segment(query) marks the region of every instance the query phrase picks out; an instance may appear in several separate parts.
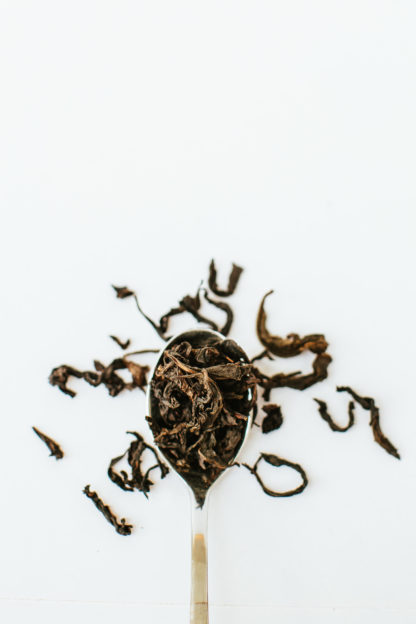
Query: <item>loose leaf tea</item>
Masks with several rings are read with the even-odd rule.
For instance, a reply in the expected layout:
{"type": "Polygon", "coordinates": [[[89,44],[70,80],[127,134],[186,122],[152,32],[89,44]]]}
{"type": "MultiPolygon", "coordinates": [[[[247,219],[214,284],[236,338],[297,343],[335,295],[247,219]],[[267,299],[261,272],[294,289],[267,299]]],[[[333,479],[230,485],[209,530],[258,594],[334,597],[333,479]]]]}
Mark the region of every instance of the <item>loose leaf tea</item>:
{"type": "Polygon", "coordinates": [[[185,479],[192,489],[199,507],[203,505],[208,489],[223,471],[232,464],[245,436],[249,414],[255,401],[256,378],[246,355],[234,341],[220,339],[203,331],[187,333],[190,339],[171,344],[163,353],[154,373],[151,383],[151,394],[152,416],[147,418],[153,433],[155,442],[179,474],[185,479]]]}
{"type": "Polygon", "coordinates": [[[108,522],[115,528],[116,532],[123,536],[131,534],[133,526],[125,523],[127,521],[123,518],[119,521],[108,505],[105,504],[96,492],[90,490],[90,486],[86,485],[83,492],[88,498],[92,500],[97,509],[101,512],[108,522]]]}
{"type": "Polygon", "coordinates": [[[226,321],[222,328],[218,330],[225,336],[228,336],[230,330],[233,322],[233,312],[230,306],[225,302],[214,300],[208,296],[207,291],[204,291],[204,296],[207,301],[211,304],[225,312],[226,316],[226,321]]]}
{"type": "Polygon", "coordinates": [[[253,466],[249,466],[248,464],[241,464],[246,468],[254,475],[264,492],[268,495],[274,497],[289,497],[301,493],[306,487],[308,483],[308,479],[304,470],[300,465],[278,457],[278,456],[271,454],[261,453],[259,457],[253,466]],[[258,466],[262,460],[275,467],[287,466],[293,469],[301,475],[302,479],[302,483],[298,487],[288,491],[283,492],[279,492],[272,490],[265,485],[258,473],[258,466]]]}
{"type": "Polygon", "coordinates": [[[132,491],[137,490],[143,492],[146,497],[153,483],[149,477],[150,472],[159,467],[162,480],[168,474],[169,470],[167,466],[161,460],[157,452],[151,445],[147,444],[142,436],[136,432],[126,432],[136,437],[134,438],[126,452],[111,460],[108,470],[108,475],[112,481],[122,489],[126,491],[132,491]],[[149,468],[143,474],[142,465],[143,455],[147,449],[153,454],[156,463],[149,468]],[[113,467],[120,462],[127,455],[128,463],[131,469],[131,477],[122,469],[118,474],[113,467]]]}
{"type": "Polygon", "coordinates": [[[280,357],[292,357],[298,355],[304,351],[308,350],[317,354],[324,353],[329,345],[326,341],[324,335],[320,334],[313,334],[302,337],[295,333],[291,333],[285,338],[275,335],[270,334],[266,326],[267,317],[264,306],[266,298],[274,292],[272,290],[265,294],[261,302],[257,317],[257,334],[260,341],[270,352],[280,357]]]}
{"type": "MultiPolygon", "coordinates": [[[[133,298],[140,313],[152,326],[163,341],[169,340],[170,321],[175,317],[187,313],[197,322],[219,331],[225,337],[203,342],[204,331],[193,331],[194,339],[171,342],[159,358],[152,384],[152,413],[148,420],[156,444],[172,465],[192,487],[199,505],[203,505],[207,490],[223,470],[237,464],[233,461],[246,433],[249,412],[253,411],[252,425],[257,414],[256,387],[263,388],[263,401],[269,402],[272,391],[285,387],[301,391],[327,378],[332,357],[327,353],[328,343],[323,333],[315,333],[302,336],[293,332],[284,337],[271,333],[268,328],[265,301],[273,291],[267,292],[260,302],[256,324],[257,336],[264,349],[250,360],[237,343],[227,338],[232,326],[235,313],[229,304],[212,296],[223,298],[234,294],[243,269],[233,263],[226,289],[220,288],[217,283],[217,270],[213,259],[210,264],[206,288],[201,282],[195,295],[185,295],[156,322],[143,311],[135,291],[125,286],[112,286],[118,299],[133,298]],[[279,371],[276,358],[295,357],[305,352],[314,354],[311,372],[296,371],[289,373],[279,371]],[[208,316],[214,306],[226,315],[221,328],[208,316]],[[277,368],[270,376],[260,369],[261,360],[267,358],[277,368]]],[[[52,369],[49,378],[50,383],[72,398],[77,393],[67,385],[74,378],[82,379],[93,387],[104,386],[113,398],[126,390],[145,389],[150,366],[135,362],[135,356],[159,353],[159,349],[141,349],[116,358],[106,365],[94,359],[94,370],[83,371],[65,364],[52,369]],[[119,374],[120,370],[132,377],[127,381],[119,374]]],[[[140,491],[147,497],[153,485],[153,475],[166,476],[168,469],[152,446],[146,443],[140,432],[130,432],[134,437],[127,450],[110,461],[107,474],[114,484],[126,491],[140,491]],[[155,463],[144,469],[144,455],[152,454],[155,463]],[[127,471],[120,468],[121,461],[127,462],[127,471]]],[[[254,476],[266,494],[277,497],[286,497],[301,493],[308,483],[305,471],[300,465],[262,452],[253,466],[243,464],[254,476]],[[257,470],[262,460],[275,467],[287,466],[298,472],[302,478],[302,484],[287,492],[276,492],[265,486],[257,470]]],[[[353,426],[355,402],[370,413],[370,421],[375,441],[393,456],[400,458],[398,451],[381,431],[379,411],[374,399],[360,396],[348,386],[341,386],[336,390],[349,393],[352,398],[348,407],[348,423],[344,426],[338,425],[332,418],[324,401],[315,398],[320,414],[334,432],[344,432],[353,426]]],[[[280,405],[268,403],[261,407],[265,415],[261,424],[262,434],[278,430],[283,421],[280,405]]],[[[88,485],[84,491],[121,535],[131,534],[131,526],[119,521],[88,485]]],[[[62,451],[52,440],[35,429],[57,458],[62,451]]],[[[131,340],[124,342],[114,335],[110,337],[125,352],[131,340]]]]}
{"type": "Polygon", "coordinates": [[[272,431],[279,429],[283,422],[283,416],[281,411],[281,407],[275,404],[267,404],[262,406],[262,410],[267,414],[263,420],[261,425],[263,433],[269,433],[272,431]]]}
{"type": "Polygon", "coordinates": [[[210,264],[209,271],[209,276],[208,281],[209,287],[213,293],[219,296],[223,297],[227,297],[233,294],[236,288],[243,269],[233,263],[231,272],[229,276],[228,286],[226,290],[220,289],[217,284],[217,272],[214,260],[212,259],[210,264]]]}
{"type": "MultiPolygon", "coordinates": [[[[114,397],[124,390],[132,390],[136,388],[143,390],[147,384],[147,374],[150,370],[148,366],[143,366],[127,359],[127,355],[122,358],[116,358],[106,366],[98,360],[94,360],[95,371],[80,371],[65,364],[53,369],[49,377],[50,384],[58,386],[61,391],[72,397],[76,396],[76,392],[66,386],[71,377],[82,378],[91,386],[96,387],[102,384],[106,387],[110,396],[114,397]],[[128,383],[115,371],[128,369],[133,379],[128,383]]],[[[142,353],[153,352],[153,350],[143,350],[142,353]]]]}
{"type": "Polygon", "coordinates": [[[201,287],[200,285],[195,295],[186,295],[179,300],[179,304],[171,309],[160,317],[159,323],[156,322],[144,312],[134,291],[122,287],[122,291],[126,290],[129,294],[123,296],[133,296],[135,300],[137,307],[142,316],[148,321],[162,339],[166,341],[171,337],[166,335],[169,327],[170,318],[188,312],[197,322],[206,324],[214,330],[219,331],[224,335],[228,335],[233,321],[233,312],[230,306],[224,302],[214,300],[210,298],[206,290],[204,290],[204,297],[209,303],[225,312],[226,316],[226,321],[223,327],[220,329],[215,321],[201,314],[201,297],[200,295],[201,287]]]}
{"type": "Polygon", "coordinates": [[[348,386],[337,386],[337,392],[348,392],[358,404],[365,410],[370,411],[370,426],[373,431],[374,440],[388,453],[400,460],[400,455],[398,451],[383,433],[380,426],[379,408],[377,407],[373,398],[360,396],[348,386]]]}
{"type": "Polygon", "coordinates": [[[323,334],[312,334],[302,337],[295,333],[291,333],[285,338],[270,334],[266,325],[267,316],[265,310],[265,299],[274,292],[272,290],[265,294],[261,302],[257,317],[257,334],[260,341],[266,348],[266,353],[269,352],[280,357],[286,358],[298,355],[307,350],[317,355],[313,363],[313,372],[308,374],[302,374],[298,371],[287,374],[279,373],[271,377],[263,375],[261,385],[265,388],[264,395],[265,400],[269,400],[271,389],[281,387],[290,387],[294,389],[303,390],[327,378],[327,369],[333,358],[326,351],[328,344],[323,334]]]}
{"type": "Polygon", "coordinates": [[[312,365],[313,369],[313,373],[303,374],[299,371],[287,374],[281,373],[276,374],[270,377],[261,372],[259,376],[259,385],[264,388],[264,392],[263,397],[267,402],[270,398],[270,390],[277,388],[288,387],[299,390],[303,390],[323,380],[327,377],[327,373],[328,367],[332,360],[331,356],[327,353],[323,353],[317,355],[312,365]]]}
{"type": "Polygon", "coordinates": [[[124,342],[120,340],[121,339],[116,336],[112,335],[110,335],[110,338],[119,345],[121,349],[126,350],[129,346],[131,341],[129,339],[124,342]]]}
{"type": "Polygon", "coordinates": [[[313,400],[319,405],[318,410],[321,416],[328,424],[333,431],[340,432],[345,432],[353,426],[355,418],[354,417],[354,411],[355,405],[353,401],[350,401],[348,407],[348,415],[349,419],[347,424],[344,427],[337,425],[330,415],[327,406],[326,402],[316,398],[313,400]]]}
{"type": "Polygon", "coordinates": [[[33,426],[32,429],[41,440],[46,444],[50,451],[50,456],[54,456],[57,460],[63,458],[64,454],[58,443],[56,443],[53,439],[49,437],[33,426]]]}
{"type": "Polygon", "coordinates": [[[115,285],[112,286],[116,293],[117,297],[123,299],[129,297],[134,296],[135,293],[127,288],[126,286],[120,287],[114,286],[115,285]]]}
{"type": "Polygon", "coordinates": [[[51,385],[56,386],[64,393],[72,397],[76,397],[76,392],[67,387],[67,383],[71,377],[81,378],[83,377],[83,373],[72,367],[67,365],[61,365],[61,366],[54,368],[51,372],[49,376],[49,381],[51,385]]]}

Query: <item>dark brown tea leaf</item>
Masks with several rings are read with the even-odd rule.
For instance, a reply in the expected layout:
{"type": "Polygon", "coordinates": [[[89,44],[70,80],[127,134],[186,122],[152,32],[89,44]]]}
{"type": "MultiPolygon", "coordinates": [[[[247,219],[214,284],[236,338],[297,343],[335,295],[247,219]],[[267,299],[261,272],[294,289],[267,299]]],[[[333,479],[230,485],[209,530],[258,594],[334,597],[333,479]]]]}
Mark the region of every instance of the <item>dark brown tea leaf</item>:
{"type": "Polygon", "coordinates": [[[149,475],[152,470],[159,468],[162,480],[168,474],[169,470],[165,463],[161,460],[157,452],[151,445],[147,444],[142,436],[136,432],[126,432],[136,437],[130,444],[129,448],[121,455],[111,460],[108,470],[108,475],[111,480],[122,489],[126,491],[132,491],[137,490],[143,492],[146,497],[153,483],[149,478],[149,475]],[[143,472],[142,466],[143,456],[146,450],[150,451],[153,455],[156,463],[143,472]],[[126,456],[131,470],[131,477],[124,471],[117,472],[114,467],[126,456]]]}
{"type": "Polygon", "coordinates": [[[243,272],[243,269],[237,265],[233,263],[232,265],[232,269],[229,276],[228,285],[226,290],[220,289],[217,284],[217,272],[214,260],[212,259],[210,264],[209,271],[209,275],[208,282],[210,290],[216,295],[222,297],[227,297],[233,294],[236,288],[242,272],[243,272]]]}
{"type": "Polygon", "coordinates": [[[362,397],[356,393],[353,389],[347,386],[337,386],[337,392],[346,392],[350,394],[357,403],[365,410],[370,411],[370,427],[372,428],[374,439],[385,451],[400,460],[400,455],[398,451],[383,433],[380,426],[380,422],[379,409],[376,405],[374,399],[369,397],[362,397]]]}
{"type": "Polygon", "coordinates": [[[53,439],[49,437],[33,426],[32,429],[42,441],[46,444],[50,451],[50,456],[54,456],[57,460],[63,458],[64,454],[58,443],[56,443],[53,439]]]}
{"type": "Polygon", "coordinates": [[[275,404],[267,404],[263,405],[262,409],[266,414],[266,415],[262,422],[262,433],[269,433],[275,430],[279,429],[283,422],[283,416],[281,411],[281,407],[275,404]]]}
{"type": "Polygon", "coordinates": [[[295,333],[290,334],[285,338],[275,335],[270,334],[266,326],[267,317],[264,306],[266,298],[274,292],[271,289],[262,299],[258,313],[257,320],[257,334],[260,341],[266,348],[270,352],[280,357],[292,357],[298,355],[304,351],[308,350],[317,354],[323,354],[326,350],[328,345],[323,334],[313,334],[302,337],[295,333]]]}
{"type": "Polygon", "coordinates": [[[204,290],[204,296],[207,301],[216,307],[220,309],[225,312],[226,316],[226,321],[222,328],[218,330],[225,336],[228,336],[233,322],[233,312],[230,306],[225,302],[215,300],[209,297],[207,292],[204,290]]]}
{"type": "Polygon", "coordinates": [[[126,524],[126,520],[123,518],[119,521],[108,505],[105,504],[96,492],[90,490],[90,486],[86,485],[83,492],[88,498],[92,500],[97,509],[101,512],[108,522],[115,528],[116,532],[123,536],[130,535],[134,526],[126,524]]]}
{"type": "Polygon", "coordinates": [[[134,296],[134,291],[133,291],[129,289],[125,286],[121,287],[119,287],[112,285],[112,286],[116,293],[117,298],[119,298],[123,299],[132,296],[134,296]]]}
{"type": "Polygon", "coordinates": [[[299,464],[293,463],[272,454],[261,453],[258,459],[252,467],[247,464],[240,464],[247,468],[255,477],[265,493],[270,496],[275,497],[287,497],[299,494],[305,489],[308,484],[308,478],[303,468],[299,464]],[[265,485],[258,473],[258,465],[263,460],[276,467],[287,466],[293,469],[299,473],[302,479],[302,484],[291,490],[284,492],[280,492],[272,490],[265,485]]]}
{"type": "Polygon", "coordinates": [[[323,419],[327,422],[330,427],[332,431],[339,432],[345,432],[353,426],[354,422],[354,409],[355,405],[353,401],[350,401],[348,407],[348,415],[349,419],[347,424],[343,427],[336,424],[329,413],[326,402],[316,398],[313,400],[319,405],[318,409],[319,413],[323,419]]]}
{"type": "Polygon", "coordinates": [[[123,342],[121,339],[116,336],[112,335],[110,335],[110,338],[120,346],[121,349],[126,350],[129,346],[131,342],[130,339],[127,340],[123,342]]]}
{"type": "Polygon", "coordinates": [[[298,371],[289,374],[279,373],[269,377],[262,373],[258,382],[264,389],[264,399],[267,401],[270,397],[270,391],[275,388],[288,387],[299,390],[303,390],[327,378],[327,371],[332,359],[328,353],[322,353],[316,355],[312,365],[313,373],[303,374],[298,371]]]}
{"type": "Polygon", "coordinates": [[[121,358],[116,358],[106,366],[98,360],[94,360],[95,371],[81,371],[65,365],[53,369],[49,377],[49,382],[53,385],[57,385],[61,391],[73,397],[76,395],[75,391],[67,387],[67,383],[71,377],[81,378],[93,387],[97,387],[101,385],[105,386],[110,396],[114,397],[124,390],[132,390],[139,387],[143,392],[147,382],[147,375],[150,367],[141,365],[126,358],[136,354],[153,352],[156,350],[143,350],[126,355],[121,358]],[[116,371],[128,369],[132,376],[132,382],[126,382],[116,371]]]}
{"type": "Polygon", "coordinates": [[[78,378],[83,378],[83,373],[72,367],[67,365],[62,365],[57,367],[52,370],[49,376],[49,383],[54,386],[56,386],[64,393],[72,397],[72,398],[76,396],[76,392],[67,387],[67,383],[71,376],[78,378]]]}

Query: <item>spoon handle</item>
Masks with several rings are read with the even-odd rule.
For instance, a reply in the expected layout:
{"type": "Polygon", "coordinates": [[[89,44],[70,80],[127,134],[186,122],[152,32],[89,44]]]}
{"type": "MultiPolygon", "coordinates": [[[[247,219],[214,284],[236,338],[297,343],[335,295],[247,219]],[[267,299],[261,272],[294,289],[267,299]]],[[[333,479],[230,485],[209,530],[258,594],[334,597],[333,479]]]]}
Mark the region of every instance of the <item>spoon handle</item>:
{"type": "Polygon", "coordinates": [[[191,494],[192,516],[192,556],[191,579],[191,624],[208,624],[208,578],[207,555],[207,499],[202,508],[195,506],[195,500],[193,494],[191,494]]]}

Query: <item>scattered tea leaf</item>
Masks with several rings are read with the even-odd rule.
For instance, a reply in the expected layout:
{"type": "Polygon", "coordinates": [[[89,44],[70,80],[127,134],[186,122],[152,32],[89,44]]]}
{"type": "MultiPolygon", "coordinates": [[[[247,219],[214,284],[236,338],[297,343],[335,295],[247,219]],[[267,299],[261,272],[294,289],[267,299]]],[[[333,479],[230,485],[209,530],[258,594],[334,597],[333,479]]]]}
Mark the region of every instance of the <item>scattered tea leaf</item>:
{"type": "Polygon", "coordinates": [[[209,297],[208,293],[204,290],[204,296],[207,301],[211,304],[225,312],[226,316],[226,321],[223,327],[219,330],[224,336],[228,336],[233,322],[233,312],[230,306],[225,302],[215,300],[209,297]]]}
{"type": "Polygon", "coordinates": [[[280,406],[275,404],[267,404],[263,405],[262,409],[266,414],[262,422],[262,433],[268,433],[273,431],[279,429],[283,422],[283,417],[280,406]]]}
{"type": "Polygon", "coordinates": [[[54,386],[56,386],[64,393],[72,397],[72,398],[76,396],[76,392],[67,387],[67,383],[70,377],[83,378],[83,373],[72,367],[67,365],[62,365],[57,367],[52,370],[49,376],[49,383],[54,386]]]}
{"type": "Polygon", "coordinates": [[[112,285],[112,286],[116,293],[117,298],[121,298],[122,299],[132,296],[134,296],[135,292],[127,288],[126,286],[120,287],[119,287],[112,285]]]}
{"type": "Polygon", "coordinates": [[[225,290],[220,289],[217,284],[217,272],[214,260],[212,259],[210,264],[209,271],[209,275],[208,282],[210,290],[216,295],[222,297],[227,297],[233,294],[236,289],[239,280],[243,269],[237,265],[233,263],[231,271],[229,277],[227,289],[225,290]]]}
{"type": "Polygon", "coordinates": [[[327,353],[317,354],[312,364],[313,372],[308,374],[303,374],[298,371],[289,374],[279,373],[270,377],[261,373],[258,384],[264,388],[264,398],[267,402],[270,397],[270,391],[275,388],[288,387],[299,390],[303,390],[327,378],[327,369],[332,360],[331,356],[327,353]]]}
{"type": "Polygon", "coordinates": [[[337,386],[337,392],[348,392],[358,404],[365,410],[370,411],[370,427],[372,428],[374,439],[385,451],[400,460],[400,455],[398,451],[383,433],[381,430],[380,423],[379,409],[376,405],[374,399],[369,397],[362,397],[356,393],[353,389],[347,386],[337,386]]]}
{"type": "Polygon", "coordinates": [[[130,339],[127,340],[123,342],[121,339],[116,336],[112,335],[110,335],[110,338],[119,345],[121,349],[126,350],[129,346],[131,342],[130,339]]]}
{"type": "Polygon", "coordinates": [[[337,425],[328,412],[327,403],[314,397],[314,401],[319,405],[318,409],[319,413],[323,419],[327,422],[330,427],[332,431],[339,432],[345,432],[353,426],[354,422],[354,409],[355,405],[353,401],[350,401],[348,407],[348,415],[349,419],[347,424],[344,427],[337,425]]]}
{"type": "Polygon", "coordinates": [[[146,497],[153,483],[149,478],[149,475],[152,470],[159,468],[162,480],[168,474],[169,470],[165,463],[161,460],[156,450],[150,445],[145,442],[143,436],[136,432],[126,432],[136,437],[131,443],[129,448],[121,455],[111,460],[108,470],[108,475],[110,479],[122,489],[126,491],[132,491],[137,490],[143,492],[146,497]],[[142,466],[143,455],[147,449],[150,451],[156,460],[156,464],[150,467],[147,471],[143,473],[142,466]],[[128,463],[131,469],[131,477],[124,471],[116,472],[114,466],[123,459],[127,455],[128,463]]]}
{"type": "Polygon", "coordinates": [[[90,490],[90,485],[86,485],[83,492],[88,498],[92,500],[97,509],[101,512],[108,522],[115,528],[116,532],[123,536],[130,535],[132,531],[133,525],[126,524],[126,520],[123,518],[119,521],[108,505],[105,504],[96,492],[90,490]]]}
{"type": "Polygon", "coordinates": [[[147,382],[147,374],[150,370],[148,366],[144,366],[127,359],[127,357],[135,354],[155,352],[155,350],[144,350],[125,355],[123,358],[116,358],[106,366],[98,360],[94,360],[95,371],[81,371],[65,365],[53,369],[49,377],[49,382],[53,385],[57,385],[62,392],[73,397],[77,394],[66,385],[71,376],[84,379],[90,385],[94,387],[104,385],[107,389],[110,396],[114,397],[124,390],[132,390],[139,387],[143,392],[147,382]],[[128,369],[132,376],[132,382],[126,382],[116,371],[128,369]]]}
{"type": "Polygon", "coordinates": [[[266,326],[267,317],[264,306],[265,300],[274,290],[270,290],[262,299],[258,313],[257,320],[257,334],[260,341],[266,348],[270,352],[280,357],[292,357],[298,355],[307,350],[320,355],[326,351],[328,345],[323,334],[313,334],[302,337],[295,333],[290,334],[285,338],[275,335],[270,334],[266,326]]]}
{"type": "Polygon", "coordinates": [[[50,456],[54,456],[57,460],[63,458],[64,454],[58,443],[57,443],[52,439],[35,427],[33,425],[32,429],[42,441],[46,444],[50,451],[50,456]]]}
{"type": "Polygon", "coordinates": [[[305,489],[308,484],[308,478],[303,468],[299,464],[290,462],[275,455],[271,454],[261,453],[259,457],[253,466],[243,463],[241,465],[248,469],[255,477],[263,490],[268,495],[274,497],[287,497],[299,494],[305,489]],[[302,479],[302,484],[291,490],[284,492],[279,492],[272,490],[265,485],[258,473],[258,465],[263,460],[276,467],[287,466],[293,469],[299,473],[302,479]]]}

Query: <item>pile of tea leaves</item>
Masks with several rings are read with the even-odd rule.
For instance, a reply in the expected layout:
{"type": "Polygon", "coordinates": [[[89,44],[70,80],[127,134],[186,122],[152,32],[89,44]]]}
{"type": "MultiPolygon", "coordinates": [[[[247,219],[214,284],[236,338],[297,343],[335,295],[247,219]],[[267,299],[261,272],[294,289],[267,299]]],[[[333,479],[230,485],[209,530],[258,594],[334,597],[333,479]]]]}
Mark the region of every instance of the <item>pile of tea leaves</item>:
{"type": "Polygon", "coordinates": [[[193,490],[197,503],[202,506],[208,489],[223,471],[231,465],[244,439],[250,413],[256,401],[256,377],[246,355],[234,341],[229,339],[215,339],[211,333],[208,345],[203,332],[195,333],[189,332],[194,342],[183,340],[172,345],[164,351],[155,371],[151,384],[151,417],[147,417],[155,442],[176,470],[187,482],[193,490]]]}
{"type": "MultiPolygon", "coordinates": [[[[324,334],[318,333],[301,336],[294,332],[284,337],[270,333],[265,304],[272,291],[267,292],[260,302],[256,325],[257,336],[264,349],[250,360],[236,342],[227,338],[233,324],[234,310],[224,299],[234,295],[244,269],[233,263],[225,288],[218,285],[216,264],[213,259],[210,264],[206,284],[201,283],[195,294],[185,295],[156,321],[144,312],[135,291],[125,286],[112,286],[118,299],[132,299],[139,311],[163,341],[171,339],[170,323],[177,315],[188,314],[197,322],[197,327],[207,326],[220,334],[213,343],[207,344],[184,340],[170,343],[158,362],[152,384],[152,394],[155,405],[147,419],[157,447],[193,489],[198,504],[203,505],[207,489],[224,469],[236,464],[232,461],[243,441],[250,412],[254,413],[253,422],[266,436],[279,429],[284,421],[281,406],[270,402],[271,393],[282,387],[303,390],[325,380],[332,360],[324,334]],[[313,354],[312,371],[283,373],[277,368],[276,373],[269,375],[262,371],[259,363],[265,359],[275,362],[277,358],[293,358],[305,352],[313,354]],[[203,304],[221,311],[225,315],[221,326],[202,310],[203,304]],[[263,417],[258,421],[258,409],[263,417]]],[[[53,368],[49,376],[49,383],[73,399],[77,393],[69,386],[72,378],[82,379],[92,387],[104,386],[111,397],[118,397],[122,392],[140,389],[143,393],[147,387],[150,364],[142,361],[161,349],[143,349],[126,352],[132,341],[112,335],[111,339],[123,352],[107,364],[93,359],[93,369],[81,370],[65,363],[53,368]],[[131,376],[127,381],[120,370],[131,376]]],[[[126,492],[141,491],[147,498],[153,486],[155,473],[163,480],[170,470],[155,448],[147,442],[141,433],[134,431],[128,448],[109,461],[108,475],[112,482],[126,492]],[[128,471],[118,468],[123,460],[127,461],[128,471]]],[[[242,464],[255,478],[265,493],[273,497],[285,497],[300,494],[308,484],[307,472],[298,464],[269,453],[261,453],[254,465],[242,464]],[[263,461],[274,467],[288,466],[299,474],[302,483],[292,490],[280,492],[267,487],[260,476],[259,467],[263,461]]],[[[326,402],[316,398],[318,413],[334,432],[346,432],[354,425],[356,404],[369,413],[369,422],[375,442],[391,455],[400,459],[398,451],[381,430],[379,409],[373,398],[363,396],[348,386],[339,386],[336,391],[350,395],[347,426],[339,426],[330,414],[326,402]]],[[[88,484],[83,491],[120,535],[129,535],[133,527],[124,520],[120,520],[88,484]]],[[[61,445],[34,426],[35,433],[46,445],[56,460],[65,456],[61,445]]]]}

